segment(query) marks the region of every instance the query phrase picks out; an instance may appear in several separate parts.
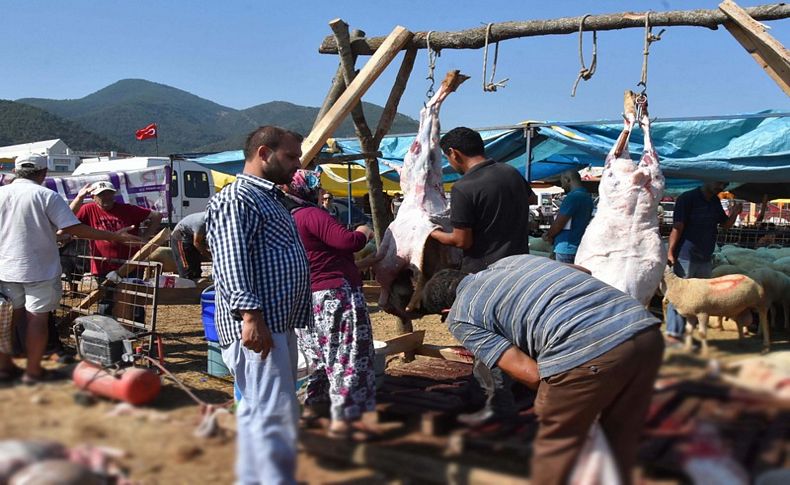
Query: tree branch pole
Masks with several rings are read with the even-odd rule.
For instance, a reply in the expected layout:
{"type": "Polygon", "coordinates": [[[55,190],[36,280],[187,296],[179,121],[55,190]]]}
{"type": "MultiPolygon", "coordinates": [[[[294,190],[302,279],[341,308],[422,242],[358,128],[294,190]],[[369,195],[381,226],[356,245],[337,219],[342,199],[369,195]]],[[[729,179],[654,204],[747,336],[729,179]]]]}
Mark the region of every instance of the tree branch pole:
{"type": "MultiPolygon", "coordinates": [[[[535,36],[557,35],[578,33],[581,16],[546,20],[536,20],[517,22],[492,23],[489,41],[492,44],[498,41],[535,36]]],[[[726,14],[718,9],[706,9],[658,12],[650,12],[650,24],[655,27],[666,26],[684,26],[703,27],[714,29],[730,20],[726,14]]],[[[484,47],[486,30],[486,26],[454,32],[431,32],[431,47],[436,50],[451,49],[478,49],[484,47]]],[[[645,12],[623,12],[619,13],[589,16],[584,20],[583,31],[601,31],[631,28],[644,28],[645,12]]],[[[759,6],[744,9],[752,18],[758,21],[776,20],[790,18],[790,4],[779,3],[759,6]]],[[[382,45],[385,37],[374,37],[365,41],[353,42],[352,53],[359,55],[370,55],[382,45]]],[[[319,54],[338,54],[338,46],[334,36],[327,36],[319,48],[319,54]]],[[[427,32],[418,32],[403,48],[427,49],[426,40],[427,32]]]]}
{"type": "MultiPolygon", "coordinates": [[[[332,80],[329,91],[317,115],[312,128],[314,129],[329,110],[339,98],[345,89],[346,85],[344,78],[342,65],[339,64],[335,75],[332,80]]],[[[366,32],[356,29],[351,32],[351,43],[353,46],[355,42],[364,41],[365,33],[366,32]]],[[[356,61],[356,55],[354,60],[356,61]]]]}

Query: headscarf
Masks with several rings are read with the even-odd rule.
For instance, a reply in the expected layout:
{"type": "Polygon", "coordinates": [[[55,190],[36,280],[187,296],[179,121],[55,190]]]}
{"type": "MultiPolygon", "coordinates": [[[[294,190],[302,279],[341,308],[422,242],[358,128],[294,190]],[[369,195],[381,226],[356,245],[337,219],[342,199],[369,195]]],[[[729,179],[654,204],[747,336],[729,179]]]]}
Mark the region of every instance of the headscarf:
{"type": "Polygon", "coordinates": [[[288,186],[288,196],[300,202],[306,202],[312,204],[318,204],[318,196],[321,187],[320,178],[320,172],[302,169],[297,170],[288,186]]]}

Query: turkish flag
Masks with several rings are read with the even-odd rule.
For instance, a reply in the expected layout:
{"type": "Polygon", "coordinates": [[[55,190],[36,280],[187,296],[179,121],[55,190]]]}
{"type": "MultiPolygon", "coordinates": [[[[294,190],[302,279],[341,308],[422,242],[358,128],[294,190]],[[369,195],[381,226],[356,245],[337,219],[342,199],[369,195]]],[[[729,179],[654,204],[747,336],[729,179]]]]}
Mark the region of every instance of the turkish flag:
{"type": "Polygon", "coordinates": [[[152,123],[144,128],[136,131],[136,140],[143,140],[157,137],[157,127],[156,123],[152,123]]]}

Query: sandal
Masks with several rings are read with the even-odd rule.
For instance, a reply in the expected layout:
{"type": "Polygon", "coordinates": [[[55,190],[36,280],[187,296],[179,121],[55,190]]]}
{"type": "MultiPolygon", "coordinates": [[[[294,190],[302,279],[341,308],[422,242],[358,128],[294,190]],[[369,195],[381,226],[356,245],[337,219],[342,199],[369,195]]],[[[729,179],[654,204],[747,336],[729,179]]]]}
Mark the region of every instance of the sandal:
{"type": "Polygon", "coordinates": [[[42,372],[40,376],[31,376],[26,373],[22,374],[21,383],[27,386],[32,386],[45,383],[52,382],[60,380],[64,380],[67,376],[59,372],[54,370],[42,369],[42,372]]]}
{"type": "Polygon", "coordinates": [[[10,383],[15,381],[21,377],[24,373],[23,369],[14,365],[9,368],[0,370],[0,383],[10,383]]]}

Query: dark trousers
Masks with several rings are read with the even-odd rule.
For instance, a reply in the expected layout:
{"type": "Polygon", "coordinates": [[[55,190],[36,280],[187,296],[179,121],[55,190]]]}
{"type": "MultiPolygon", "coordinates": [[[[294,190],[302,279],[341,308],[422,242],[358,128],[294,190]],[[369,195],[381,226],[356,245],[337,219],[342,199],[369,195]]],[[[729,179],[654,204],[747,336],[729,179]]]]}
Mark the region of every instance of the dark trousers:
{"type": "Polygon", "coordinates": [[[195,280],[200,278],[202,274],[201,265],[202,257],[199,251],[195,248],[191,235],[183,234],[179,231],[174,231],[171,235],[170,242],[179,276],[183,278],[195,280]]]}
{"type": "MultiPolygon", "coordinates": [[[[101,315],[110,316],[114,315],[114,308],[116,304],[121,305],[130,305],[130,303],[119,302],[119,299],[122,299],[122,293],[118,291],[113,285],[109,285],[104,288],[102,296],[97,306],[97,313],[101,315]]],[[[140,323],[145,323],[146,312],[145,311],[145,301],[142,301],[138,304],[132,303],[134,305],[132,309],[132,321],[140,323]]],[[[97,276],[98,283],[100,287],[106,279],[106,274],[97,276]]],[[[136,272],[132,272],[127,277],[133,278],[134,277],[140,278],[142,275],[136,272]]],[[[120,311],[125,308],[119,307],[120,311]]]]}
{"type": "Polygon", "coordinates": [[[637,457],[638,443],[646,413],[651,400],[654,383],[662,359],[664,344],[660,329],[656,326],[643,331],[604,354],[566,372],[543,379],[539,386],[535,407],[539,425],[531,463],[531,483],[538,485],[566,483],[593,423],[600,415],[600,423],[612,451],[624,484],[631,484],[631,473],[637,457]]]}
{"type": "Polygon", "coordinates": [[[491,409],[499,418],[509,418],[516,415],[516,409],[515,402],[512,390],[513,380],[503,371],[498,367],[491,369],[486,366],[483,362],[478,359],[476,359],[473,368],[473,374],[476,380],[486,394],[486,408],[491,409]]]}

